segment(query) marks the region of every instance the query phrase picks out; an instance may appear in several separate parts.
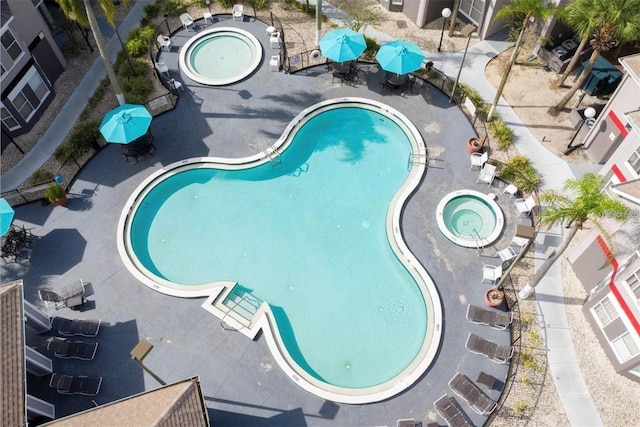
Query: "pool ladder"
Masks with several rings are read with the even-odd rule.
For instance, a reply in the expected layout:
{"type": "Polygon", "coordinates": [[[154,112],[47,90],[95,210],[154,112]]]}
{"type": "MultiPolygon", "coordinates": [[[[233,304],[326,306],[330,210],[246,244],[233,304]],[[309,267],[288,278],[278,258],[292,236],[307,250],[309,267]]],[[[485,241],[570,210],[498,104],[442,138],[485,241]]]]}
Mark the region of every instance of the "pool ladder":
{"type": "Polygon", "coordinates": [[[224,305],[228,307],[228,310],[222,318],[220,322],[222,329],[229,330],[237,330],[237,328],[231,326],[226,323],[225,319],[229,313],[234,312],[250,323],[252,318],[259,308],[261,301],[255,297],[247,293],[240,295],[233,290],[232,290],[227,297],[228,300],[230,296],[234,296],[230,302],[234,302],[230,305],[224,302],[224,305]]]}
{"type": "Polygon", "coordinates": [[[408,161],[408,165],[407,166],[409,170],[412,165],[427,165],[428,163],[428,155],[425,151],[424,153],[420,152],[411,152],[409,155],[408,161]]]}
{"type": "MultiPolygon", "coordinates": [[[[485,246],[481,243],[483,239],[479,236],[479,234],[476,229],[473,229],[473,233],[469,234],[470,237],[473,238],[475,243],[478,254],[480,256],[485,246]]],[[[469,233],[464,233],[467,234],[469,233]]]]}
{"type": "Polygon", "coordinates": [[[259,144],[261,149],[266,157],[268,158],[271,163],[272,167],[274,167],[279,164],[281,163],[280,154],[274,146],[269,146],[265,147],[261,144],[259,144]],[[268,150],[271,149],[271,151],[268,150]]]}

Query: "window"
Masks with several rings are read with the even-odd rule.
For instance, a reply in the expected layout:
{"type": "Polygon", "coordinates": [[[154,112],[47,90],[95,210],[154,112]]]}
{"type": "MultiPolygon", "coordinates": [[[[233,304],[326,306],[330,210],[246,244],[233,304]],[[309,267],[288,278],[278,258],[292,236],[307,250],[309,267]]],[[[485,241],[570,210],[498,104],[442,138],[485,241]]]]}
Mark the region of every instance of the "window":
{"type": "Polygon", "coordinates": [[[1,116],[2,122],[9,130],[13,130],[17,129],[21,127],[9,110],[8,110],[3,106],[1,106],[1,116]]]}
{"type": "Polygon", "coordinates": [[[640,349],[638,346],[631,333],[627,332],[616,339],[612,341],[612,346],[620,362],[624,362],[640,353],[640,349]]]}
{"type": "Polygon", "coordinates": [[[634,171],[635,171],[636,175],[640,175],[640,147],[637,147],[636,149],[629,158],[627,162],[634,171]]]}
{"type": "Polygon", "coordinates": [[[634,295],[637,300],[640,301],[640,269],[638,269],[628,277],[626,281],[629,286],[631,291],[634,295]]]}
{"type": "Polygon", "coordinates": [[[403,0],[392,0],[392,5],[397,5],[402,6],[403,4],[403,0]]]}
{"type": "Polygon", "coordinates": [[[32,67],[23,78],[13,91],[9,94],[8,98],[25,121],[28,121],[50,92],[35,68],[32,67]]]}
{"type": "Polygon", "coordinates": [[[613,305],[609,297],[605,297],[601,302],[594,306],[593,310],[597,317],[603,327],[605,326],[618,317],[618,314],[613,305]]]}
{"type": "Polygon", "coordinates": [[[22,49],[21,49],[13,35],[9,29],[7,29],[0,38],[3,47],[14,61],[22,54],[22,49]]]}
{"type": "Polygon", "coordinates": [[[459,10],[462,14],[471,20],[474,24],[479,25],[482,20],[484,12],[485,6],[485,0],[461,0],[459,10]]]}

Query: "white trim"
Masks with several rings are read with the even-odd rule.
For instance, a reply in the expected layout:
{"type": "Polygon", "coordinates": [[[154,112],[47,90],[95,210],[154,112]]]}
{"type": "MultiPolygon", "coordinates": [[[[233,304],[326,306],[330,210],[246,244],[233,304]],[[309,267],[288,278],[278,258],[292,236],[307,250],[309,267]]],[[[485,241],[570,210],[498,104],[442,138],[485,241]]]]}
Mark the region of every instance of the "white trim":
{"type": "Polygon", "coordinates": [[[19,121],[17,120],[15,116],[4,104],[4,102],[3,101],[0,105],[1,108],[6,110],[7,112],[16,123],[16,126],[12,127],[10,127],[5,123],[5,119],[1,119],[0,115],[0,119],[5,126],[6,126],[9,131],[13,131],[22,128],[19,121]]]}
{"type": "Polygon", "coordinates": [[[34,66],[31,66],[29,70],[20,80],[14,89],[8,94],[7,98],[14,108],[19,112],[21,117],[25,122],[29,122],[30,120],[43,104],[47,97],[51,94],[51,90],[46,84],[42,76],[34,66]],[[46,89],[46,93],[39,100],[39,105],[33,105],[29,99],[23,94],[22,95],[32,108],[32,110],[26,118],[22,116],[14,102],[15,98],[21,93],[24,88],[29,85],[30,81],[36,74],[46,89]]]}

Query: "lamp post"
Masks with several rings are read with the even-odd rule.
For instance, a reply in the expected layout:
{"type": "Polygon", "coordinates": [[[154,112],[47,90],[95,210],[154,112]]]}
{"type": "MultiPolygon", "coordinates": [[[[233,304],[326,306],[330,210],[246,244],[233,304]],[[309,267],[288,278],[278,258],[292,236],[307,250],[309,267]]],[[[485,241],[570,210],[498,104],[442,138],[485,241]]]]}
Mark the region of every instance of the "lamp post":
{"type": "Polygon", "coordinates": [[[166,382],[165,382],[153,372],[143,364],[143,360],[153,348],[153,345],[148,341],[143,339],[131,350],[130,354],[132,358],[142,369],[148,373],[157,381],[162,385],[166,385],[166,382]]]}
{"type": "Polygon", "coordinates": [[[577,136],[588,119],[594,118],[596,114],[596,110],[592,107],[588,107],[583,111],[584,118],[580,124],[580,125],[567,146],[567,148],[564,153],[564,155],[568,155],[575,150],[580,147],[584,145],[584,142],[581,143],[575,146],[572,145],[577,136]]]}
{"type": "Polygon", "coordinates": [[[444,8],[441,13],[441,14],[443,18],[443,23],[440,40],[437,50],[439,52],[441,51],[441,47],[443,39],[443,36],[446,25],[446,19],[450,17],[452,12],[449,8],[444,8]]]}
{"type": "Polygon", "coordinates": [[[450,97],[449,101],[452,102],[462,69],[470,42],[471,34],[476,30],[476,26],[471,24],[467,24],[462,28],[461,32],[463,36],[467,37],[467,41],[461,63],[458,72],[450,97]]]}

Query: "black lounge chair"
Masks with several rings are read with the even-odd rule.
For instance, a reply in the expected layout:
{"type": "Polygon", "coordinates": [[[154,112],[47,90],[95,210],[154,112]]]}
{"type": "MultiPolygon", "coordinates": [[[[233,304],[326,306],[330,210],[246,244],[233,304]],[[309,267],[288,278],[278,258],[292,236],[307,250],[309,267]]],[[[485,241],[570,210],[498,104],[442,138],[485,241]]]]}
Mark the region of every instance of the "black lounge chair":
{"type": "Polygon", "coordinates": [[[514,346],[501,346],[491,341],[474,334],[470,333],[465,345],[468,350],[476,354],[481,354],[487,357],[494,362],[503,364],[512,358],[514,350],[514,346]]]}
{"type": "Polygon", "coordinates": [[[481,415],[488,415],[492,413],[497,406],[496,402],[490,399],[470,380],[464,375],[458,372],[449,382],[450,389],[466,401],[475,412],[481,415]]]}
{"type": "Polygon", "coordinates": [[[66,307],[72,308],[85,303],[83,296],[85,292],[84,283],[82,280],[78,280],[56,291],[44,290],[40,290],[38,291],[40,299],[45,302],[45,306],[54,308],[57,310],[66,307]]]}
{"type": "Polygon", "coordinates": [[[50,387],[55,388],[59,394],[78,394],[94,396],[98,394],[101,386],[102,377],[71,376],[53,373],[49,383],[50,387]]]}
{"type": "Polygon", "coordinates": [[[434,403],[435,410],[446,422],[450,427],[460,427],[473,426],[464,412],[459,406],[454,398],[445,394],[436,401],[434,403]]]}
{"type": "Polygon", "coordinates": [[[100,320],[84,320],[74,319],[58,318],[59,322],[58,331],[61,335],[69,336],[78,335],[89,337],[95,337],[98,333],[101,322],[100,320]]]}
{"type": "Polygon", "coordinates": [[[98,347],[98,343],[89,343],[81,341],[70,342],[64,339],[53,339],[47,344],[47,349],[53,351],[55,356],[61,358],[74,358],[84,360],[92,360],[95,356],[98,347]]]}
{"type": "Polygon", "coordinates": [[[504,330],[513,322],[513,312],[503,312],[487,309],[469,304],[468,307],[466,316],[468,320],[474,323],[486,325],[495,329],[504,330]]]}

